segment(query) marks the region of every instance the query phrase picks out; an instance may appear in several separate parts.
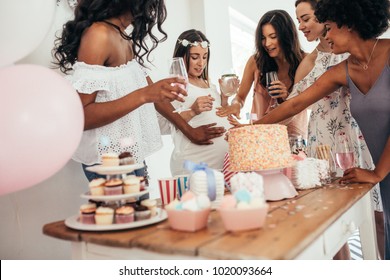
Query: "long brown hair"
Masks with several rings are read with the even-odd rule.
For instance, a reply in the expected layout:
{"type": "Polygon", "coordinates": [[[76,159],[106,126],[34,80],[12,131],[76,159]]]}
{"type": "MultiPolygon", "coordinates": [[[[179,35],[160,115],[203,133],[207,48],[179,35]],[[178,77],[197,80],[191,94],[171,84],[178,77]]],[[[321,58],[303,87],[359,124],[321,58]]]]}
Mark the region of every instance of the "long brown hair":
{"type": "Polygon", "coordinates": [[[295,24],[289,14],[283,10],[271,10],[262,16],[258,24],[256,31],[256,49],[255,58],[257,67],[260,73],[259,82],[264,86],[266,86],[265,76],[264,73],[271,71],[278,71],[278,66],[275,59],[271,58],[262,45],[262,40],[263,36],[262,29],[265,24],[270,24],[274,27],[280,46],[289,65],[288,75],[291,81],[291,85],[289,91],[292,89],[296,70],[303,58],[304,52],[301,48],[295,24]]]}
{"type": "MultiPolygon", "coordinates": [[[[190,52],[191,45],[189,43],[186,47],[182,44],[183,40],[186,40],[191,43],[196,42],[200,43],[200,42],[204,41],[210,43],[206,36],[200,31],[195,29],[192,29],[185,31],[181,34],[179,36],[176,42],[173,54],[173,57],[183,57],[183,60],[184,58],[186,66],[188,72],[189,68],[190,52]]],[[[210,49],[208,46],[208,50],[207,63],[201,75],[202,79],[208,82],[208,70],[210,55],[210,49]]]]}

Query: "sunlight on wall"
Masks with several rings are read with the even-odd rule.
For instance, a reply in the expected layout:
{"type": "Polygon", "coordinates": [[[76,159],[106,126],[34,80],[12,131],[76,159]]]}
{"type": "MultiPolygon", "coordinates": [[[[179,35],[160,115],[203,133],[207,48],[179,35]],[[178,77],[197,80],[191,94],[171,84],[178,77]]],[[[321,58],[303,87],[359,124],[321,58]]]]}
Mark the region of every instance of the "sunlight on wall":
{"type": "MultiPolygon", "coordinates": [[[[230,32],[232,53],[232,57],[233,67],[237,74],[242,78],[244,71],[245,66],[248,59],[255,51],[255,38],[254,36],[257,24],[257,23],[233,8],[229,7],[230,28],[230,32]]],[[[246,99],[244,106],[241,111],[241,120],[246,120],[246,113],[250,113],[252,105],[252,94],[253,85],[246,99]]]]}

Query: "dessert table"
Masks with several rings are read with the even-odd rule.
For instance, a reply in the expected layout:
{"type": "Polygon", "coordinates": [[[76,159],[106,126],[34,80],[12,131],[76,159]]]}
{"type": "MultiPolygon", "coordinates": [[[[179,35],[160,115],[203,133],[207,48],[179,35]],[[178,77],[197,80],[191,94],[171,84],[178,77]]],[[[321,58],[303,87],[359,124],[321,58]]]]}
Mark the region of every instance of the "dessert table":
{"type": "Polygon", "coordinates": [[[213,210],[210,215],[207,228],[196,232],[183,232],[171,230],[167,221],[141,228],[116,231],[92,232],[74,230],[65,226],[64,221],[58,221],[44,225],[43,231],[45,235],[72,242],[72,259],[331,259],[347,241],[349,236],[358,228],[359,229],[364,259],[377,259],[377,250],[374,217],[371,201],[372,184],[351,184],[347,185],[332,184],[318,188],[300,191],[297,197],[280,201],[271,202],[265,224],[262,229],[239,232],[226,232],[218,212],[213,210]]]}

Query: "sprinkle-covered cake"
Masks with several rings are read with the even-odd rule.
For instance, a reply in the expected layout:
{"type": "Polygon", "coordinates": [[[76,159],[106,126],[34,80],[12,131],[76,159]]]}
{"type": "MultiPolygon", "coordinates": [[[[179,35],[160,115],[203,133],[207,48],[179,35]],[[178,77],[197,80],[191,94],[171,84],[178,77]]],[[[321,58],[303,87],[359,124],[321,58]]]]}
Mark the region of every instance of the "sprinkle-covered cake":
{"type": "Polygon", "coordinates": [[[229,144],[230,166],[230,171],[253,171],[269,169],[282,168],[292,165],[292,160],[286,125],[272,124],[270,125],[254,125],[246,126],[230,130],[228,140],[229,144]]]}

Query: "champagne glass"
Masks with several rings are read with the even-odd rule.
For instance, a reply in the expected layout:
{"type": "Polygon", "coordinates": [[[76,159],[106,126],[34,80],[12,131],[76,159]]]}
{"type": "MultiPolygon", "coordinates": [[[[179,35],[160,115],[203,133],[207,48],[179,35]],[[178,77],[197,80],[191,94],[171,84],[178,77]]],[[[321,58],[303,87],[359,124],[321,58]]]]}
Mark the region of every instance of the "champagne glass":
{"type": "Polygon", "coordinates": [[[222,94],[223,94],[228,97],[235,95],[237,93],[239,86],[238,76],[235,74],[234,70],[228,70],[230,71],[225,71],[225,74],[222,75],[220,79],[220,87],[222,94]]]}
{"type": "MultiPolygon", "coordinates": [[[[186,83],[187,84],[188,84],[189,81],[187,72],[184,61],[182,57],[174,57],[169,59],[169,77],[179,77],[185,79],[186,83]]],[[[185,111],[190,110],[189,108],[185,108],[182,103],[181,103],[177,109],[172,112],[177,113],[179,113],[185,111]]],[[[186,90],[187,90],[187,85],[183,85],[184,84],[177,83],[179,84],[174,84],[186,90]]],[[[178,94],[179,97],[184,97],[180,94],[178,94]]]]}
{"type": "MultiPolygon", "coordinates": [[[[275,71],[269,71],[271,72],[266,72],[266,83],[268,92],[271,97],[277,95],[278,95],[278,93],[274,94],[272,94],[272,90],[268,89],[272,86],[272,82],[277,81],[278,79],[277,72],[275,71]]],[[[276,108],[279,104],[279,98],[274,101],[273,105],[271,105],[271,108],[276,108]]]]}
{"type": "Polygon", "coordinates": [[[336,162],[339,168],[340,168],[344,171],[350,168],[354,167],[354,154],[352,144],[350,139],[347,135],[343,134],[341,134],[336,136],[336,162]]]}

